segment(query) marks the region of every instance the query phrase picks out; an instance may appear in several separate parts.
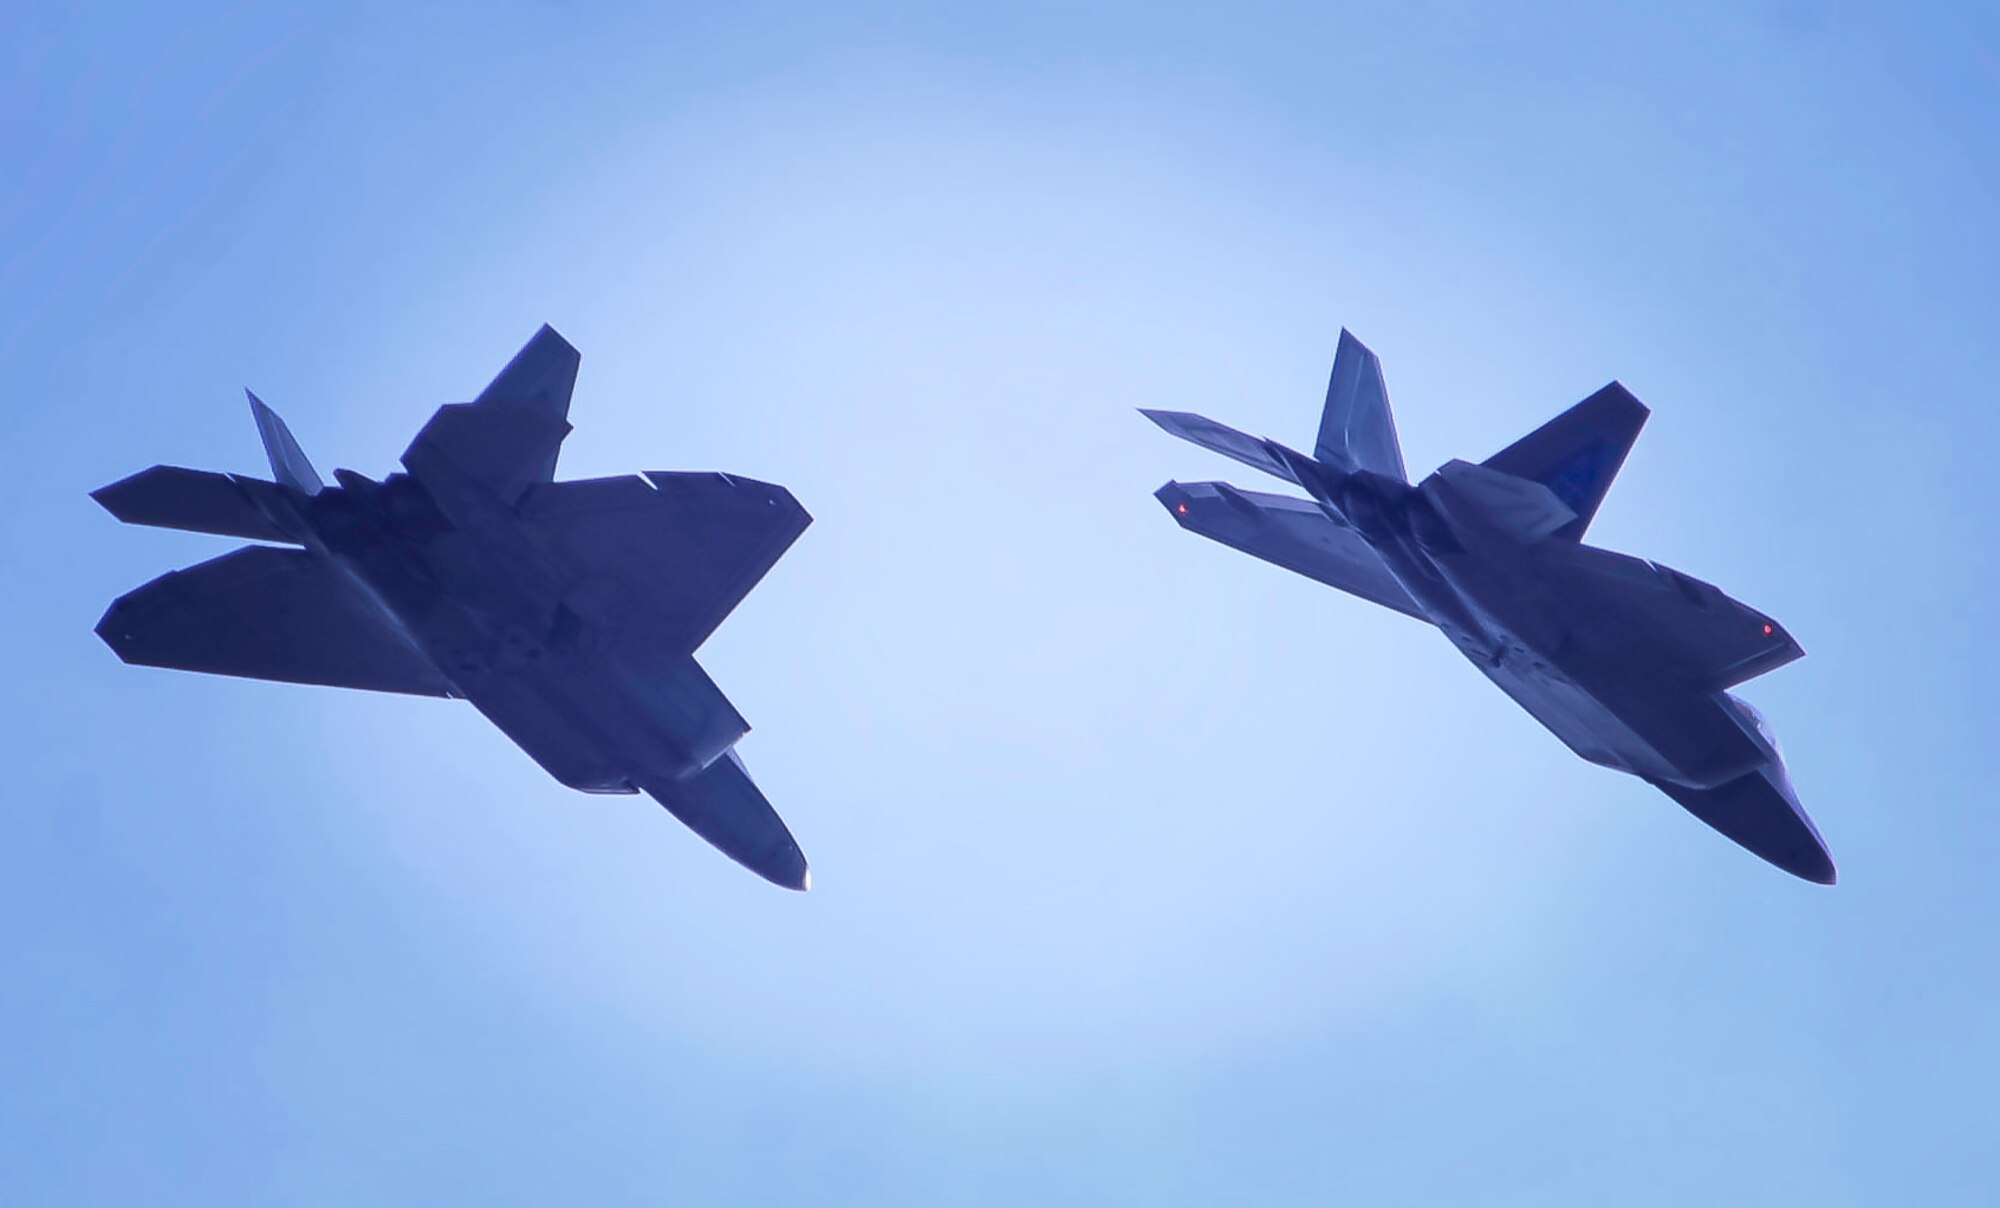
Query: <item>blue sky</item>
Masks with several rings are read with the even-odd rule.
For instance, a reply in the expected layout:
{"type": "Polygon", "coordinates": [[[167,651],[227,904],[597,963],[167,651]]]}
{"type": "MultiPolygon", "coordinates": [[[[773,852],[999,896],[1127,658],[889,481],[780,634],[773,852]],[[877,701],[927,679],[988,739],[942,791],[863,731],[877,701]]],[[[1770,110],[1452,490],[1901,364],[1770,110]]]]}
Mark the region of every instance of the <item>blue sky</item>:
{"type": "Polygon", "coordinates": [[[0,1201],[30,1205],[233,1203],[1393,1204],[1988,1203],[2000,1187],[1994,689],[1996,318],[2000,318],[2000,22],[1950,5],[1402,5],[654,6],[246,5],[0,9],[0,359],[11,391],[0,619],[15,642],[0,747],[12,772],[0,838],[0,1201]],[[244,385],[284,413],[317,463],[382,474],[436,404],[469,397],[544,320],[584,351],[565,474],[715,467],[787,484],[818,520],[701,656],[755,728],[740,751],[814,860],[811,895],[779,893],[709,851],[645,800],[569,795],[464,706],[123,668],[89,631],[112,596],[227,543],[116,525],[85,492],[154,462],[261,471],[244,385]],[[1656,412],[1592,538],[1682,568],[1783,619],[1811,655],[1751,686],[1842,869],[1835,890],[1797,883],[1730,846],[1640,783],[1580,763],[1420,626],[1180,533],[1148,495],[1161,481],[1249,475],[1151,429],[1133,407],[1178,407],[1303,444],[1342,324],[1382,355],[1412,470],[1489,453],[1615,376],[1656,412]]]}

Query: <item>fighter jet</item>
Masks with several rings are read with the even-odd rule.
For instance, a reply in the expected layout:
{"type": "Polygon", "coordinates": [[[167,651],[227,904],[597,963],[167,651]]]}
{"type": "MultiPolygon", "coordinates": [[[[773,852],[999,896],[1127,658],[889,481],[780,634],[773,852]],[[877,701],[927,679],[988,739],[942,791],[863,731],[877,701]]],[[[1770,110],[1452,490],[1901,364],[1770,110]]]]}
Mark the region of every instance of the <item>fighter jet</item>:
{"type": "Polygon", "coordinates": [[[1582,758],[1647,780],[1703,822],[1770,863],[1808,881],[1832,885],[1836,871],[1824,843],[1796,797],[1773,734],[1758,711],[1726,689],[1801,657],[1803,650],[1777,622],[1698,579],[1656,563],[1584,544],[1582,538],[1650,411],[1615,381],[1480,464],[1453,459],[1415,486],[1407,478],[1378,359],[1343,329],[1313,455],[1237,431],[1193,413],[1141,410],[1165,431],[1301,487],[1309,499],[1247,491],[1222,482],[1168,483],[1155,494],[1182,528],[1435,626],[1482,672],[1582,758]]]}
{"type": "Polygon", "coordinates": [[[718,472],[659,472],[559,482],[553,480],[580,356],[559,334],[545,325],[473,402],[440,407],[382,482],[342,469],[325,485],[282,420],[253,394],[248,398],[275,480],[158,465],[92,493],[120,521],[262,541],[158,578],[115,601],[95,630],[127,664],[466,700],[562,784],[588,793],[647,794],[719,850],[777,885],[804,890],[810,885],[807,860],[732,748],[749,727],[691,655],[807,527],[811,518],[783,487],[718,472]]]}

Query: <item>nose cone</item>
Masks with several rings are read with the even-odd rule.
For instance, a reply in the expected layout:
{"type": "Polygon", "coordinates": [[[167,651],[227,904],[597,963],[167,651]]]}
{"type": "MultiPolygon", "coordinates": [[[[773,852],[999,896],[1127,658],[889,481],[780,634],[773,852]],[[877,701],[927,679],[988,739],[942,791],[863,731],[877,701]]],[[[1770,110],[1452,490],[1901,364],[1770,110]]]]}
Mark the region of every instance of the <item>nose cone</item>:
{"type": "Polygon", "coordinates": [[[788,852],[779,854],[776,858],[754,869],[762,876],[779,886],[801,892],[811,890],[811,874],[809,865],[799,848],[794,843],[788,852]]]}
{"type": "Polygon", "coordinates": [[[1772,764],[1710,790],[1697,790],[1662,782],[1656,784],[1694,816],[1748,850],[1781,869],[1810,882],[1832,886],[1836,881],[1836,868],[1821,835],[1798,802],[1782,766],[1772,764]]]}
{"type": "Polygon", "coordinates": [[[719,842],[710,833],[702,835],[724,853],[760,877],[782,888],[803,892],[811,888],[810,867],[800,848],[787,834],[779,842],[763,844],[747,844],[739,842],[719,842]]]}
{"type": "Polygon", "coordinates": [[[1837,883],[1837,871],[1828,852],[1822,846],[1817,854],[1817,858],[1800,867],[1786,869],[1807,880],[1819,884],[1831,886],[1837,883]]]}
{"type": "Polygon", "coordinates": [[[750,778],[734,751],[729,751],[693,777],[645,783],[644,790],[703,839],[752,872],[781,887],[801,891],[810,888],[810,870],[805,857],[787,827],[750,778]]]}

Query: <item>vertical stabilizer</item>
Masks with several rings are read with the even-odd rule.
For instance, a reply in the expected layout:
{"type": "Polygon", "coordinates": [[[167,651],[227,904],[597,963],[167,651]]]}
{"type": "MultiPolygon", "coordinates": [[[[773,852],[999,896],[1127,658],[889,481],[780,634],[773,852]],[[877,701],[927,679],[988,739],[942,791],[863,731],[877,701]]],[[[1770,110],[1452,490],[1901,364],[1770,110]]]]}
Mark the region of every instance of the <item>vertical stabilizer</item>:
{"type": "Polygon", "coordinates": [[[404,465],[434,492],[456,497],[467,490],[489,492],[510,505],[528,488],[553,479],[562,441],[571,429],[566,417],[580,362],[580,353],[552,328],[544,325],[472,403],[442,406],[403,455],[404,465]]]}
{"type": "Polygon", "coordinates": [[[324,489],[324,484],[294,437],[280,417],[252,392],[245,390],[274,476],[281,483],[309,495],[317,494],[324,489]]]}
{"type": "Polygon", "coordinates": [[[1346,471],[1366,470],[1406,482],[1406,474],[1378,358],[1343,327],[1340,337],[1315,450],[1315,458],[1346,471]]]}
{"type": "Polygon", "coordinates": [[[1616,380],[1482,463],[1487,467],[1542,484],[1575,513],[1575,519],[1553,533],[1553,537],[1580,541],[1649,415],[1649,410],[1616,380]]]}
{"type": "Polygon", "coordinates": [[[565,420],[580,365],[580,353],[549,325],[544,324],[530,340],[475,400],[476,404],[500,402],[531,406],[558,420],[565,420]]]}

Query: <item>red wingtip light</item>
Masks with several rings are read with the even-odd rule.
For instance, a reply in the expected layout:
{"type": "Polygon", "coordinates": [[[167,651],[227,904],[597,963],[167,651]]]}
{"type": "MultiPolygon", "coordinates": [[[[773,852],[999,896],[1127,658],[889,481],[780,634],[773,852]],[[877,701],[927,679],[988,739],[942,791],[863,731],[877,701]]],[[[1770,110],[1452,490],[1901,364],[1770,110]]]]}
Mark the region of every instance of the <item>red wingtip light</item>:
{"type": "Polygon", "coordinates": [[[1774,628],[1771,624],[1767,623],[1762,626],[1763,635],[1769,636],[1774,633],[1774,628]]]}

